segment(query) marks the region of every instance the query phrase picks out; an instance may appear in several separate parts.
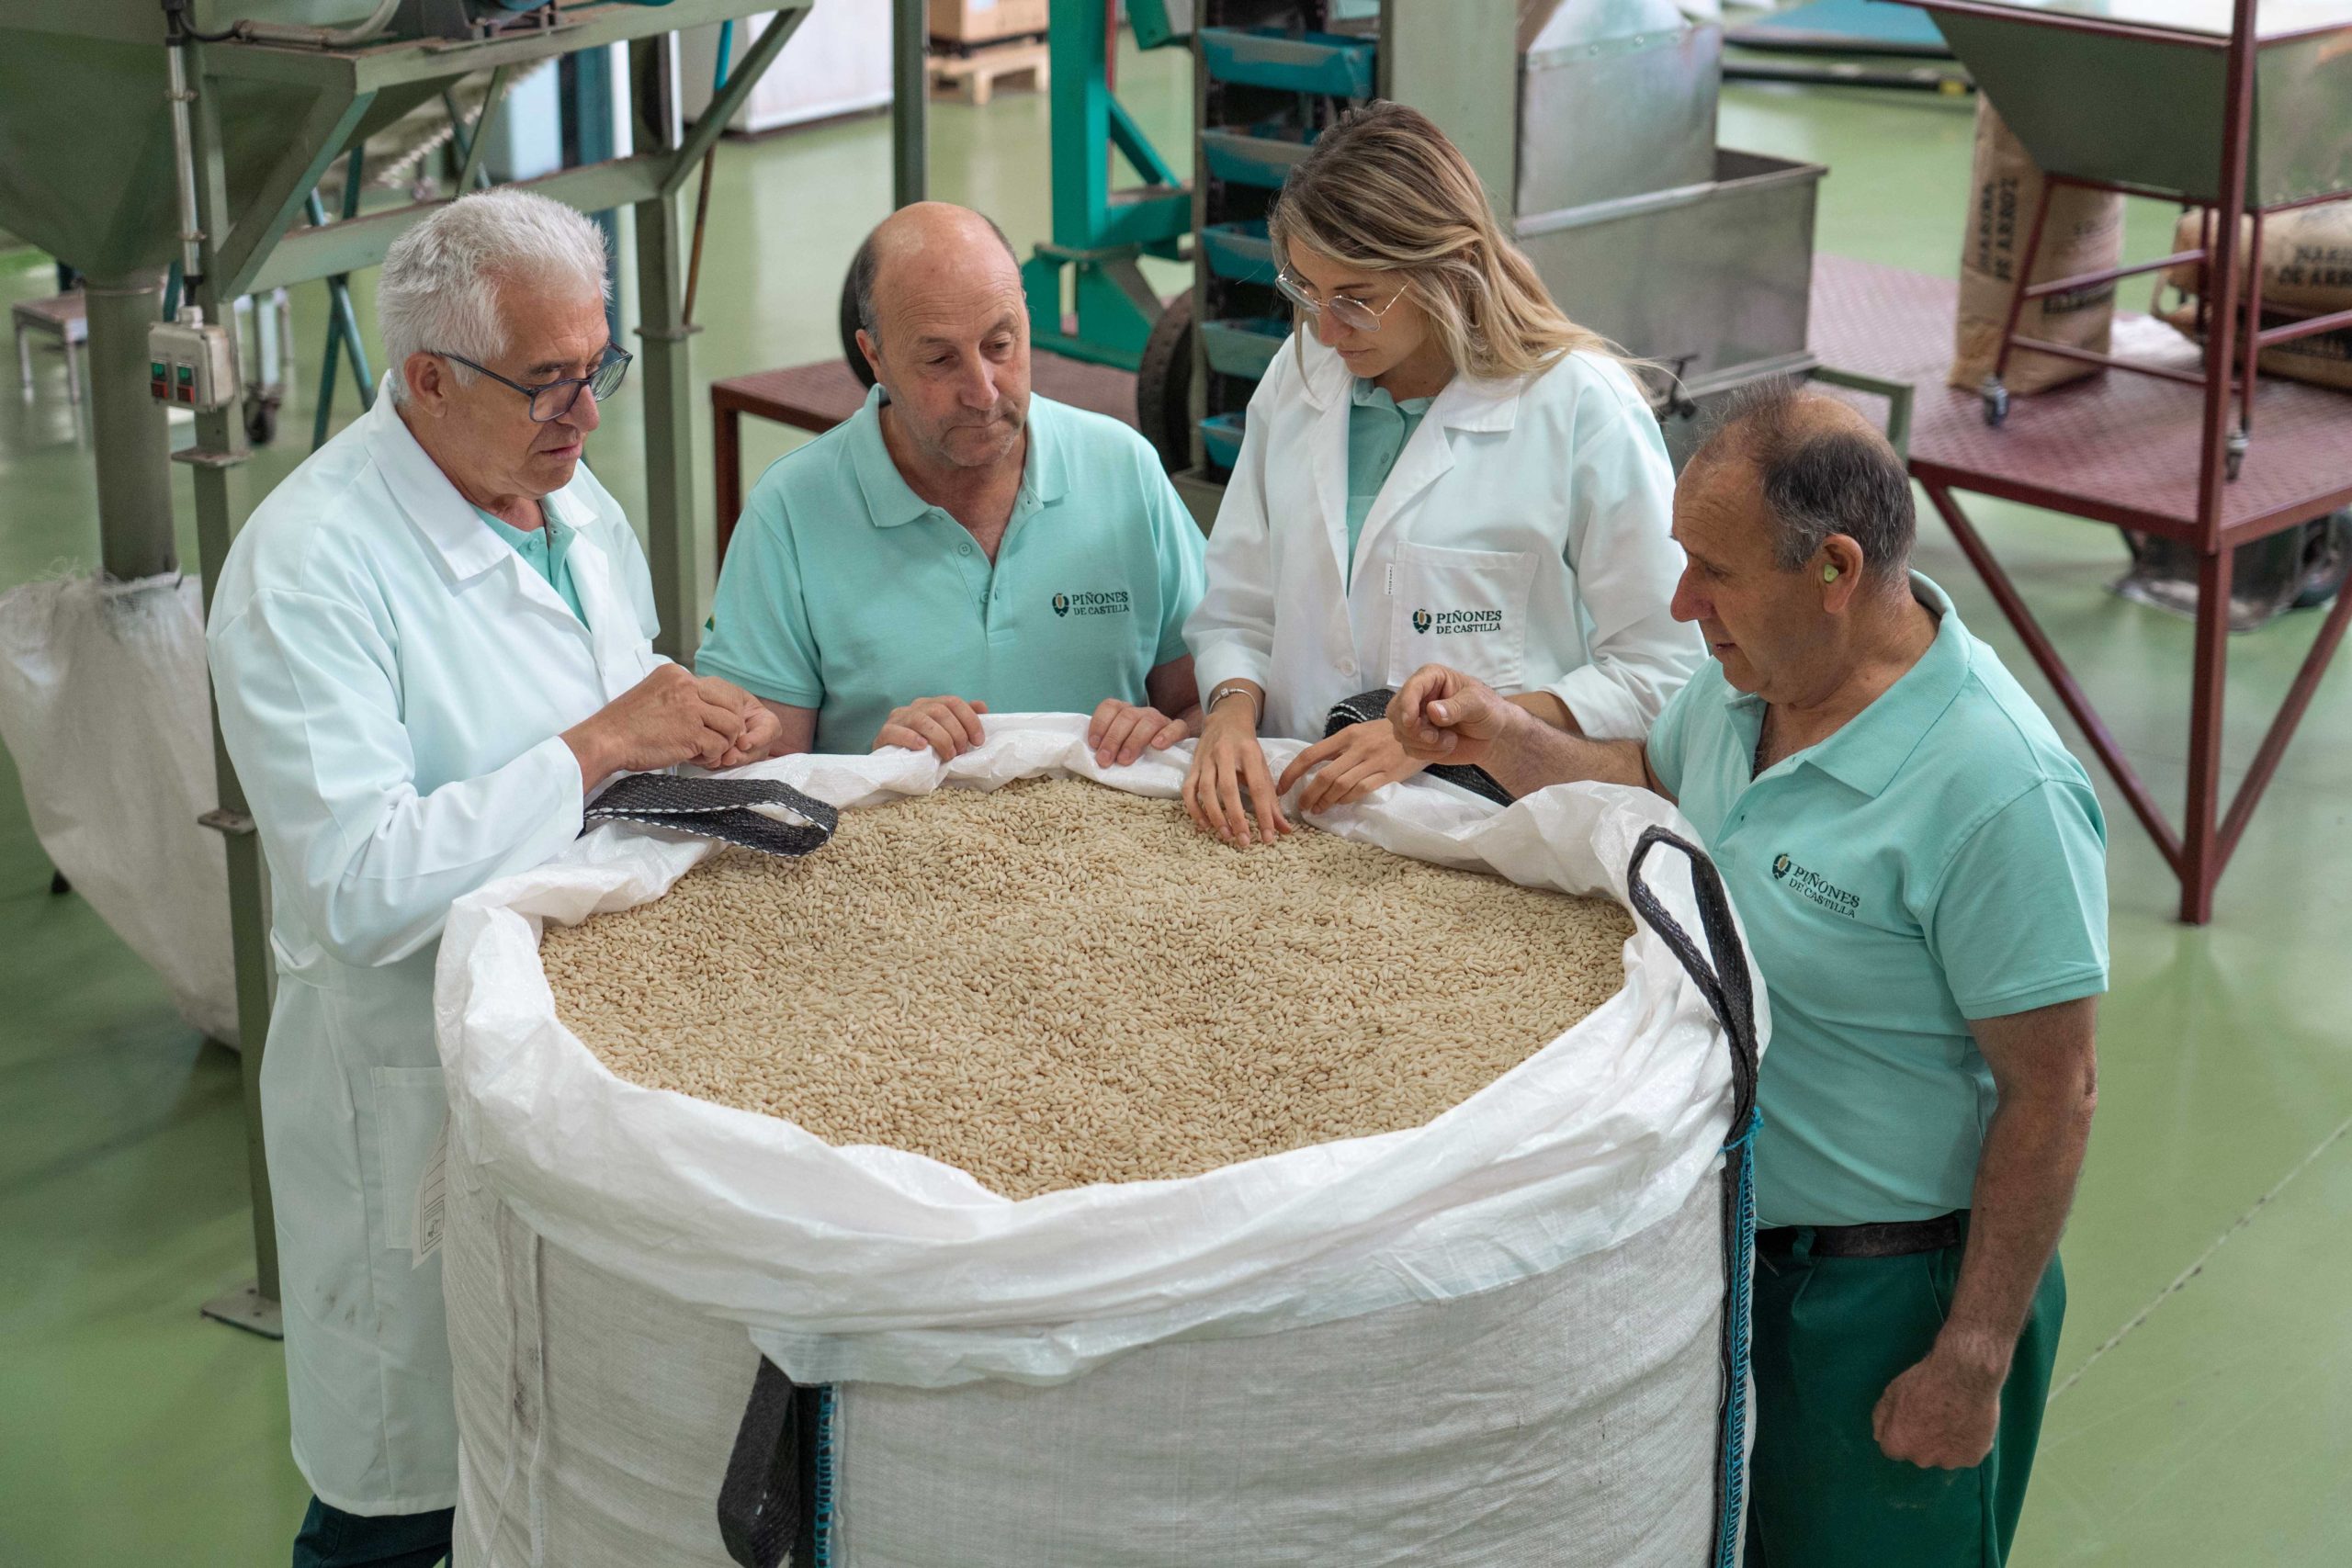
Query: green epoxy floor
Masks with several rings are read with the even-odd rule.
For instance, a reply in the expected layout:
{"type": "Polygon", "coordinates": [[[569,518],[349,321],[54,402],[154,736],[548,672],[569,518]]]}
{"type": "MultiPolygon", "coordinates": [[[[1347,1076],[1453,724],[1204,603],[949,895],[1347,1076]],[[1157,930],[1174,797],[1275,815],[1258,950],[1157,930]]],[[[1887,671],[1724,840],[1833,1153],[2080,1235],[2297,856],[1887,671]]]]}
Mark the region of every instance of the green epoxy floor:
{"type": "MultiPolygon", "coordinates": [[[[2352,1260],[2343,1238],[2352,1210],[2352,721],[2344,671],[2329,679],[2222,889],[2216,925],[2192,931],[2172,923],[2173,881],[2111,790],[2114,993],[2103,1012],[2103,1100],[2066,1256],[2073,1299],[2041,1464],[2014,1561],[2024,1568],[2339,1564],[2352,1558],[2352,1260]]],[[[0,1565],[279,1563],[307,1494],[287,1456],[282,1369],[274,1346],[198,1320],[197,1306],[251,1270],[237,1062],[178,1023],[157,984],[74,897],[52,898],[9,762],[0,757],[0,1565]]],[[[722,150],[695,367],[703,378],[830,355],[839,279],[860,232],[884,212],[890,180],[887,124],[869,118],[722,150]]],[[[1956,265],[1971,140],[1970,106],[1920,96],[1740,86],[1724,95],[1724,143],[1826,163],[1819,232],[1823,250],[1941,273],[1956,265]]],[[[2184,770],[2188,628],[2104,592],[2123,555],[2109,531],[1988,505],[1984,524],[2161,794],[2177,800],[2184,770]]],[[[96,560],[94,476],[50,355],[32,402],[0,395],[0,588],[96,560]]],[[[1012,94],[988,108],[934,107],[933,192],[987,207],[1023,249],[1047,227],[1045,104],[1012,94]]],[[[2233,643],[2233,761],[2251,755],[2255,726],[2312,636],[2308,615],[2233,643]]],[[[1919,559],[2054,713],[2057,709],[1939,525],[1926,522],[1919,559]]],[[[1125,62],[1125,97],[1164,148],[1182,149],[1190,93],[1174,58],[1125,62]]],[[[625,393],[591,450],[602,476],[632,508],[642,490],[635,401],[625,393]]],[[[247,504],[300,458],[309,426],[309,372],[284,440],[238,476],[247,504]]],[[[50,291],[44,262],[0,261],[0,295],[12,301],[50,291]]],[[[2153,209],[2133,214],[2134,253],[2156,254],[2171,216],[2153,209]]],[[[296,296],[307,362],[322,343],[322,291],[296,296]]],[[[746,430],[752,468],[787,446],[781,431],[746,430]]],[[[708,504],[707,425],[698,415],[700,485],[708,504]]]]}

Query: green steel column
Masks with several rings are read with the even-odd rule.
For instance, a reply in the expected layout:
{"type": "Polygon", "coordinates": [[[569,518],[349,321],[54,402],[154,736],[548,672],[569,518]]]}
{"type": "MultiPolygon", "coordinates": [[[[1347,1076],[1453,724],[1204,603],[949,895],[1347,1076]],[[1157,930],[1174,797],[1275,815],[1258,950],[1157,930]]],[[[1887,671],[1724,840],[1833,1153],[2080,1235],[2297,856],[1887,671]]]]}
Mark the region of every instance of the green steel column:
{"type": "Polygon", "coordinates": [[[1052,235],[1056,245],[1086,250],[1117,242],[1106,238],[1110,198],[1110,90],[1103,68],[1108,30],[1104,8],[1097,0],[1057,0],[1051,9],[1049,102],[1052,186],[1052,235]]]}
{"type": "Polygon", "coordinates": [[[88,333],[85,367],[96,453],[102,565],[107,577],[125,581],[171,571],[176,564],[166,411],[151,395],[147,333],[160,316],[164,274],[155,270],[106,282],[91,279],[85,282],[88,333]]]}
{"type": "MultiPolygon", "coordinates": [[[[692,468],[694,412],[689,334],[683,322],[684,231],[678,197],[673,193],[634,206],[639,315],[643,389],[649,557],[660,622],[657,650],[683,663],[691,663],[708,602],[704,565],[715,556],[715,542],[704,536],[709,523],[696,513],[692,468]]],[[[630,48],[635,149],[641,153],[678,146],[675,108],[672,100],[671,39],[665,37],[632,42],[630,48]]]]}
{"type": "MultiPolygon", "coordinates": [[[[264,862],[258,836],[252,828],[245,796],[220,737],[215,706],[214,729],[220,813],[226,850],[258,1294],[273,1309],[280,1297],[274,1213],[264,1141],[260,1081],[271,1001],[271,970],[264,862]]],[[[220,412],[197,415],[195,442],[181,457],[193,469],[203,595],[208,611],[236,527],[228,468],[243,460],[240,413],[233,404],[220,412]]],[[[208,236],[204,249],[209,273],[220,233],[231,217],[216,93],[207,90],[200,47],[190,49],[190,78],[200,85],[194,120],[199,220],[208,236]]],[[[233,300],[223,299],[215,277],[206,276],[192,292],[207,321],[230,320],[233,300]]]]}
{"type": "Polygon", "coordinates": [[[892,126],[894,208],[902,208],[927,199],[927,18],[924,0],[894,0],[892,126]]]}

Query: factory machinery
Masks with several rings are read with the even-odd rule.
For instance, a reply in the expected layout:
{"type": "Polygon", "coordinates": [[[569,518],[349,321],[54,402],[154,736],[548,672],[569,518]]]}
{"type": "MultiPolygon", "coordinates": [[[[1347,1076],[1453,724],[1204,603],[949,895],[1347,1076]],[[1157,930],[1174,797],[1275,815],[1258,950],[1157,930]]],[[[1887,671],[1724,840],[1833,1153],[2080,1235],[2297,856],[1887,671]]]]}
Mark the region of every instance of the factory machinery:
{"type": "Polygon", "coordinates": [[[1717,147],[1722,28],[1685,17],[1672,0],[1382,0],[1374,15],[1349,0],[1199,0],[1190,19],[1147,0],[1134,7],[1140,36],[1196,23],[1195,290],[1159,315],[1138,368],[1138,423],[1190,489],[1220,484],[1238,456],[1248,398],[1291,327],[1275,290],[1266,216],[1288,171],[1348,106],[1382,96],[1428,112],[1463,149],[1550,288],[1571,316],[1660,368],[1646,379],[1677,462],[1693,445],[1708,405],[1760,378],[1819,370],[1806,346],[1818,166],[1717,147]]]}
{"type": "MultiPolygon", "coordinates": [[[[645,401],[648,550],[665,629],[697,626],[712,566],[707,521],[695,518],[690,466],[692,414],[682,191],[729,117],[807,15],[810,0],[0,0],[0,224],[85,274],[103,572],[128,582],[176,570],[170,462],[191,466],[207,599],[238,521],[231,474],[246,458],[234,345],[224,327],[238,297],[372,266],[432,202],[295,228],[332,163],[373,132],[471,75],[486,74],[492,109],[507,82],[547,59],[626,43],[632,74],[633,153],[544,175],[528,186],[586,211],[634,210],[639,383],[645,401]],[[743,18],[774,12],[700,121],[684,128],[676,100],[673,31],[743,18]],[[195,441],[171,451],[165,404],[195,414],[195,441]],[[187,282],[170,321],[163,313],[165,269],[178,256],[187,282]]],[[[260,1138],[258,1078],[269,1007],[270,969],[262,855],[233,770],[219,753],[219,807],[206,820],[225,836],[253,1181],[257,1283],[206,1307],[207,1313],[267,1333],[277,1323],[275,1238],[260,1138]]],[[[475,134],[457,188],[473,184],[486,139],[475,134]]]]}

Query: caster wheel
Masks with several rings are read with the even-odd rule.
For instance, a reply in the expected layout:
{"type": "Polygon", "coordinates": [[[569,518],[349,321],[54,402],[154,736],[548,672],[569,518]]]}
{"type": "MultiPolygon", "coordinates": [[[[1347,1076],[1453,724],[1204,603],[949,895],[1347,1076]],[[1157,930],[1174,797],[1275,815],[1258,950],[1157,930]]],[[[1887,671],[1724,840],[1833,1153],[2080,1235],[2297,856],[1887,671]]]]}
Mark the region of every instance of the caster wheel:
{"type": "Polygon", "coordinates": [[[1186,292],[1169,304],[1149,335],[1142,354],[1136,378],[1137,426],[1159,452],[1164,468],[1171,474],[1190,467],[1192,436],[1191,402],[1193,333],[1192,293],[1186,292]]]}
{"type": "Polygon", "coordinates": [[[2250,446],[2250,439],[2243,431],[2232,434],[2225,451],[2225,469],[2226,480],[2233,482],[2240,478],[2250,446]]]}
{"type": "Polygon", "coordinates": [[[274,400],[255,400],[247,403],[244,419],[245,434],[254,446],[266,446],[274,443],[278,423],[278,402],[274,400]]]}
{"type": "Polygon", "coordinates": [[[2010,400],[2008,390],[1999,383],[1989,383],[1981,394],[1983,403],[1984,422],[1990,427],[1997,429],[2003,426],[2009,413],[2010,400]]]}
{"type": "Polygon", "coordinates": [[[62,872],[53,870],[49,889],[51,896],[62,896],[72,892],[72,885],[62,872]]]}

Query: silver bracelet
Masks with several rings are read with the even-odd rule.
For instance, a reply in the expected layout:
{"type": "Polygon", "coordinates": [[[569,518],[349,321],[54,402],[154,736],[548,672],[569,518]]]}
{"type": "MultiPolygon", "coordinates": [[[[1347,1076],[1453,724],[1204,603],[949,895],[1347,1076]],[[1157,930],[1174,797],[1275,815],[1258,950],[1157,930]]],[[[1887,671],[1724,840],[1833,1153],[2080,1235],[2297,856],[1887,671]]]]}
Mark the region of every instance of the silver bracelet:
{"type": "Polygon", "coordinates": [[[1247,682],[1237,680],[1222,682],[1213,689],[1203,710],[1205,718],[1227,697],[1233,694],[1241,694],[1251,700],[1253,712],[1252,725],[1253,732],[1262,716],[1262,705],[1247,682]]]}

